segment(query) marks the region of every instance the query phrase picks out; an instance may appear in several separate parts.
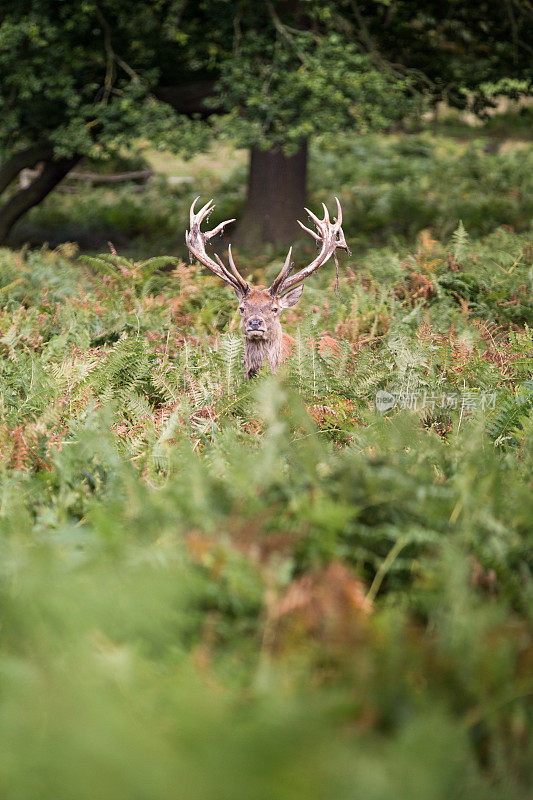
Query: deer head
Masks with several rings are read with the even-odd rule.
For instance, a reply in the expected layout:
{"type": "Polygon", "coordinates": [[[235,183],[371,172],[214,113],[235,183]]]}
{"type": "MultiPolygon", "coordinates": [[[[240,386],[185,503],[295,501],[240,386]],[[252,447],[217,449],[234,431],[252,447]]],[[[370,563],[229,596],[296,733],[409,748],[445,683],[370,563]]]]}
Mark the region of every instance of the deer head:
{"type": "Polygon", "coordinates": [[[281,360],[282,344],[282,331],[280,317],[283,310],[295,305],[299,300],[303,290],[303,282],[333,256],[337,262],[336,249],[342,249],[350,253],[342,229],[342,209],[336,197],[338,216],[331,223],[327,207],[323,204],[324,218],[320,219],[305,208],[317,231],[311,230],[298,221],[299,225],[316,240],[320,249],[315,259],[292,275],[294,264],[291,260],[292,246],[289,250],[282,269],[269,288],[253,287],[245,281],[235,266],[230,244],[228,248],[228,268],[215,253],[215,261],[206,253],[206,243],[224,229],[233,219],[224,221],[211,231],[203,232],[199,228],[204,219],[209,217],[215,206],[212,199],[195,213],[198,196],[190,207],[190,228],[185,237],[187,246],[192,256],[231,286],[237,295],[245,344],[245,370],[248,378],[256,374],[266,360],[273,372],[277,371],[281,360]]]}

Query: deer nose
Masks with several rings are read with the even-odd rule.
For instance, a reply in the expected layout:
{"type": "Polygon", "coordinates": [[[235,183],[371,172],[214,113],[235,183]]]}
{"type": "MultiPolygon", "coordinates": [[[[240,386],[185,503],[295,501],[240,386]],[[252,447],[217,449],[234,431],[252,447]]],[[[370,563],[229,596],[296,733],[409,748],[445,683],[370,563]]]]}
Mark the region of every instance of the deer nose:
{"type": "Polygon", "coordinates": [[[251,330],[260,330],[263,326],[263,322],[262,318],[255,316],[257,317],[250,317],[248,320],[248,329],[251,330]]]}

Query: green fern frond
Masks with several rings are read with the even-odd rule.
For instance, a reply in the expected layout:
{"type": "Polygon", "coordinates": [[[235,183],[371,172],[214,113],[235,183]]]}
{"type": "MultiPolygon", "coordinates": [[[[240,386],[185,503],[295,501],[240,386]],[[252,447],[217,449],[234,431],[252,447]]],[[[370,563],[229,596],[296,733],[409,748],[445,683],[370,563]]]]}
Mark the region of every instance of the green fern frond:
{"type": "Polygon", "coordinates": [[[469,236],[463,224],[462,220],[460,220],[458,226],[452,235],[452,249],[454,257],[459,264],[468,256],[469,236]]]}
{"type": "Polygon", "coordinates": [[[148,278],[156,271],[165,267],[178,264],[181,260],[179,258],[170,256],[156,256],[137,263],[137,269],[144,279],[148,278]]]}
{"type": "Polygon", "coordinates": [[[516,438],[517,432],[521,430],[523,426],[523,420],[529,417],[530,412],[533,407],[533,379],[525,382],[515,396],[509,397],[505,400],[501,404],[487,426],[488,433],[497,445],[516,442],[516,438]]]}
{"type": "Polygon", "coordinates": [[[93,257],[84,255],[85,256],[80,256],[80,261],[95,271],[103,275],[124,280],[120,270],[118,270],[115,262],[109,260],[106,255],[93,257]]]}
{"type": "Polygon", "coordinates": [[[110,388],[116,391],[122,389],[133,390],[150,379],[150,363],[145,341],[140,337],[121,339],[109,354],[107,359],[102,363],[100,369],[92,374],[89,380],[95,391],[99,394],[110,388]]]}
{"type": "Polygon", "coordinates": [[[223,370],[224,384],[225,389],[228,395],[232,392],[236,381],[240,382],[243,370],[243,347],[242,338],[233,334],[228,333],[221,336],[216,351],[220,357],[221,366],[223,370]]]}

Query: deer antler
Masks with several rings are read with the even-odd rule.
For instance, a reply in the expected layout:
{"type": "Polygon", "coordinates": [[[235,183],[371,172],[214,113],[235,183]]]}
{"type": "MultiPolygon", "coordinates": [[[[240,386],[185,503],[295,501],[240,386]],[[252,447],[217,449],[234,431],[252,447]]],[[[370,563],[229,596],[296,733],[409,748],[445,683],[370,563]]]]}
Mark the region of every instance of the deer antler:
{"type": "Polygon", "coordinates": [[[206,254],[205,243],[222,231],[226,225],[236,220],[233,219],[224,221],[211,231],[201,232],[200,226],[204,218],[208,217],[215,207],[213,200],[208,201],[199,211],[195,213],[195,205],[200,197],[196,197],[190,208],[190,231],[186,231],[185,238],[187,246],[190,252],[196,259],[233,288],[239,294],[248,294],[249,286],[239,273],[234,263],[230,245],[228,249],[228,254],[230,270],[224,265],[219,256],[215,254],[216,261],[206,254]]]}
{"type": "Polygon", "coordinates": [[[320,244],[320,250],[314,261],[290,277],[292,265],[290,260],[292,249],[290,249],[282,269],[270,287],[269,292],[273,295],[288,291],[297,284],[302,282],[323,265],[334,255],[335,260],[337,264],[336,248],[342,249],[350,254],[342,228],[342,211],[339,200],[335,197],[338,211],[338,215],[334,222],[330,221],[328,209],[323,202],[324,218],[321,220],[306,208],[306,211],[315,224],[316,232],[305,226],[298,219],[298,224],[320,244]]]}

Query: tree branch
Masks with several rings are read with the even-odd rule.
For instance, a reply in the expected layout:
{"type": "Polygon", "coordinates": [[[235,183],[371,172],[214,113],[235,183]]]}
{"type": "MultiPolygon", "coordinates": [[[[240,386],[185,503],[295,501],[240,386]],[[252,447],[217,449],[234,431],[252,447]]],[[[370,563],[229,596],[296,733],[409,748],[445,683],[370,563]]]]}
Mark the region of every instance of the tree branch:
{"type": "Polygon", "coordinates": [[[62,158],[55,161],[47,161],[40,175],[26,188],[19,191],[0,208],[0,244],[4,242],[15,223],[34,206],[41,202],[57,185],[80,159],[81,155],[76,155],[70,158],[62,158]]]}
{"type": "Polygon", "coordinates": [[[304,54],[296,44],[294,40],[294,35],[300,35],[302,32],[295,29],[282,23],[273,6],[270,0],[266,0],[266,5],[276,30],[289,44],[293,48],[302,64],[306,64],[306,59],[304,54]]]}
{"type": "Polygon", "coordinates": [[[22,151],[17,152],[0,167],[0,195],[4,192],[21,171],[23,169],[33,167],[40,161],[46,160],[52,158],[53,152],[51,145],[42,143],[33,146],[22,151]]]}
{"type": "MultiPolygon", "coordinates": [[[[423,72],[414,68],[407,67],[401,64],[391,62],[381,54],[370,32],[356,0],[350,0],[350,4],[359,28],[360,40],[363,45],[367,48],[367,52],[375,59],[376,63],[398,77],[402,75],[409,77],[415,77],[429,88],[433,88],[433,83],[423,72]]],[[[417,94],[416,90],[407,87],[411,94],[417,94]]],[[[391,10],[392,4],[389,8],[391,10]]]]}
{"type": "Polygon", "coordinates": [[[103,30],[104,47],[106,55],[106,72],[104,82],[104,87],[103,102],[106,106],[113,87],[114,79],[114,64],[115,56],[111,41],[111,30],[98,6],[95,10],[97,18],[101,25],[103,30]]]}

